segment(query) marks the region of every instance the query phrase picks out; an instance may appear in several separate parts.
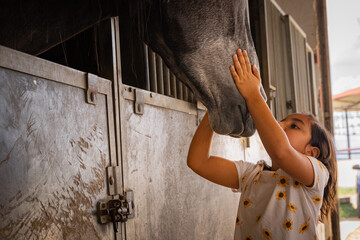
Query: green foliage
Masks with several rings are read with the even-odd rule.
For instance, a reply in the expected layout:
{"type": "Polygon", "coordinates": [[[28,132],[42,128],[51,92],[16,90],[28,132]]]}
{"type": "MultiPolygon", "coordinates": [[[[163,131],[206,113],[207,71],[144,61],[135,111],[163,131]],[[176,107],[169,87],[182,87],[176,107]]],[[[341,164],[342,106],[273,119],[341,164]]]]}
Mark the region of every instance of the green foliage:
{"type": "Polygon", "coordinates": [[[343,195],[352,194],[356,194],[357,192],[356,193],[356,188],[346,188],[338,187],[338,194],[339,196],[343,195]]]}
{"type": "Polygon", "coordinates": [[[341,219],[348,218],[356,218],[357,216],[357,210],[353,208],[352,204],[340,204],[340,217],[341,219]]]}

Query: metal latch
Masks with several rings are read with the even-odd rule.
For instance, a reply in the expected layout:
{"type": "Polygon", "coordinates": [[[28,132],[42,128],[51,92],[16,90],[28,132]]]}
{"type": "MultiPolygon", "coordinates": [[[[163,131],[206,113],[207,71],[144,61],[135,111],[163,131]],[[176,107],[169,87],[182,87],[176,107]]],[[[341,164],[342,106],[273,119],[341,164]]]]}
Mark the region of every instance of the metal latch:
{"type": "Polygon", "coordinates": [[[98,88],[98,78],[96,75],[89,73],[87,73],[87,93],[86,102],[90,104],[96,105],[97,96],[98,88]]]}
{"type": "Polygon", "coordinates": [[[135,215],[134,210],[135,207],[134,202],[134,195],[132,190],[125,191],[125,196],[121,194],[119,199],[114,199],[106,201],[99,201],[97,204],[97,215],[99,223],[104,224],[112,222],[113,223],[114,231],[117,232],[118,230],[118,222],[125,222],[129,219],[134,218],[135,215]]]}
{"type": "Polygon", "coordinates": [[[144,93],[142,91],[135,89],[134,90],[135,99],[134,104],[134,111],[136,114],[143,115],[144,113],[144,93]]]}

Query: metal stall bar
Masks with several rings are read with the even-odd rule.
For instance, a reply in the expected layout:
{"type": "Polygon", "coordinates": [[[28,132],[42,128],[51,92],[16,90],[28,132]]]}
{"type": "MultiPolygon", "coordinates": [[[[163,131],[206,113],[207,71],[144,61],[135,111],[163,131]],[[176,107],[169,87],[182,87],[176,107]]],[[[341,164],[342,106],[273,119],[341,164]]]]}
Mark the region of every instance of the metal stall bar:
{"type": "Polygon", "coordinates": [[[146,80],[145,78],[146,82],[145,87],[146,90],[150,90],[150,81],[149,64],[149,52],[148,47],[144,42],[143,44],[145,60],[145,74],[146,80]]]}
{"type": "Polygon", "coordinates": [[[167,96],[171,96],[170,81],[170,72],[169,68],[164,64],[166,63],[163,63],[163,72],[164,88],[164,94],[167,96]]]}
{"type": "Polygon", "coordinates": [[[156,65],[157,87],[157,93],[164,94],[164,87],[163,70],[163,61],[161,57],[157,54],[156,55],[156,65]]]}
{"type": "Polygon", "coordinates": [[[177,99],[183,100],[183,84],[177,79],[176,83],[178,84],[176,84],[177,88],[177,99]]]}
{"type": "Polygon", "coordinates": [[[155,52],[153,52],[150,48],[148,49],[149,55],[149,63],[150,81],[150,91],[158,93],[157,83],[157,79],[156,64],[156,56],[155,52]]]}
{"type": "Polygon", "coordinates": [[[183,84],[170,70],[166,65],[160,56],[154,52],[144,43],[145,68],[146,84],[146,90],[150,90],[150,91],[172,97],[192,103],[196,102],[194,95],[190,88],[183,84]]]}
{"type": "Polygon", "coordinates": [[[177,98],[177,84],[175,75],[172,73],[170,73],[170,80],[171,92],[171,96],[175,98],[177,98]]]}

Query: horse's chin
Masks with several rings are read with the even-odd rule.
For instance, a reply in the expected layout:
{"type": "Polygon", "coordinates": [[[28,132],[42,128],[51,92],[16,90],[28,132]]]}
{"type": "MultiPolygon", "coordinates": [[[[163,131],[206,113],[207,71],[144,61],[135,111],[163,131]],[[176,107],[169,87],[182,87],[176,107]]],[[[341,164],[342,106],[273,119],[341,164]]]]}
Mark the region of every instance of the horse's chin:
{"type": "Polygon", "coordinates": [[[255,133],[255,127],[253,121],[249,114],[242,114],[241,111],[236,111],[232,110],[219,112],[215,111],[209,111],[209,118],[210,124],[212,128],[217,134],[224,135],[228,135],[232,137],[238,138],[243,137],[249,137],[255,133]]]}

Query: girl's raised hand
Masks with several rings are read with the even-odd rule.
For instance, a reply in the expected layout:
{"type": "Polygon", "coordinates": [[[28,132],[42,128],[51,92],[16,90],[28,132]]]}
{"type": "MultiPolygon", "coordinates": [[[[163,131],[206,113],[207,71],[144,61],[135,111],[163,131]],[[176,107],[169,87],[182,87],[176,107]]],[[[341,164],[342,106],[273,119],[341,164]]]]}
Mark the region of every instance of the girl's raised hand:
{"type": "Polygon", "coordinates": [[[248,56],[246,51],[238,49],[236,54],[233,55],[233,59],[235,67],[232,65],[230,68],[231,73],[237,88],[242,96],[247,100],[258,93],[260,94],[260,90],[261,80],[259,72],[254,64],[251,68],[248,56]]]}

